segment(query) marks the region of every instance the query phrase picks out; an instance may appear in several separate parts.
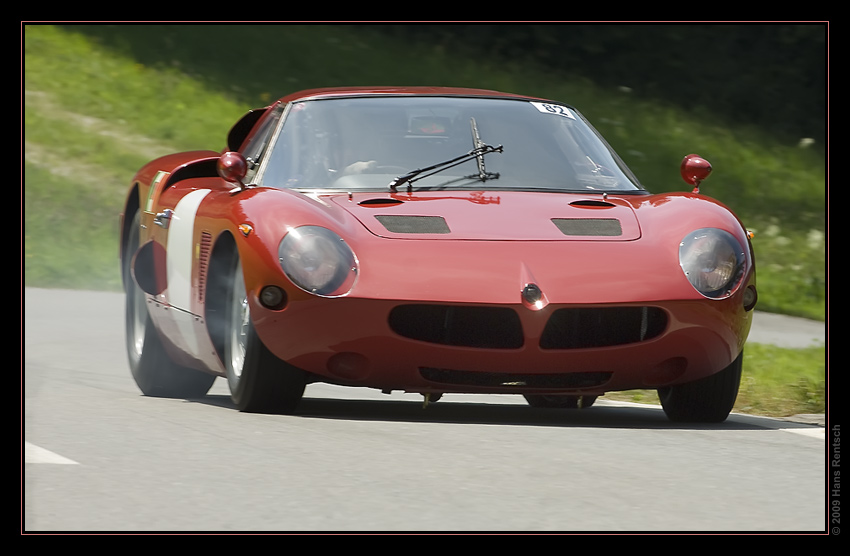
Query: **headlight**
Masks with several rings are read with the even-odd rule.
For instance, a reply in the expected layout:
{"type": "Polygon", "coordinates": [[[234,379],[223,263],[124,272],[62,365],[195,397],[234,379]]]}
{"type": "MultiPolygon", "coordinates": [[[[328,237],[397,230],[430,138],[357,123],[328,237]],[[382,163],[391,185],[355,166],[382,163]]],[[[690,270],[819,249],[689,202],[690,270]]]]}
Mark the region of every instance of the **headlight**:
{"type": "Polygon", "coordinates": [[[746,257],[744,249],[733,235],[723,230],[712,228],[703,228],[690,233],[681,242],[679,248],[679,259],[682,270],[695,289],[704,296],[717,299],[726,297],[732,294],[741,282],[746,269],[746,257]]]}
{"type": "Polygon", "coordinates": [[[353,286],[357,276],[358,264],[355,255],[342,238],[328,229],[317,226],[303,226],[289,230],[281,241],[279,247],[279,259],[282,270],[295,285],[307,292],[321,296],[330,297],[345,295],[353,286]]]}

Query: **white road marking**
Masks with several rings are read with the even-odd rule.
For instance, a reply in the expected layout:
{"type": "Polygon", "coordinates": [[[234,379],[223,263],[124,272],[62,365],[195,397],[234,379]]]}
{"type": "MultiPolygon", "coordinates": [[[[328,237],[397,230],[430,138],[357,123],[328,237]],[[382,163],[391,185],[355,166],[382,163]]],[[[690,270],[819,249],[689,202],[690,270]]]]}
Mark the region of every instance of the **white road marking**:
{"type": "MultiPolygon", "coordinates": [[[[732,413],[729,418],[737,421],[749,423],[772,430],[797,434],[814,438],[825,440],[825,427],[821,426],[800,424],[795,426],[787,426],[790,421],[762,416],[739,413],[732,413]]],[[[612,407],[620,406],[623,407],[642,407],[660,409],[661,405],[639,403],[617,400],[600,400],[597,404],[612,407]]]]}
{"type": "Polygon", "coordinates": [[[813,427],[811,428],[781,428],[775,429],[780,431],[793,433],[820,439],[825,441],[825,428],[821,427],[813,427]]]}
{"type": "Polygon", "coordinates": [[[25,463],[37,463],[60,464],[69,464],[76,465],[79,463],[37,446],[29,442],[25,442],[25,463]]]}

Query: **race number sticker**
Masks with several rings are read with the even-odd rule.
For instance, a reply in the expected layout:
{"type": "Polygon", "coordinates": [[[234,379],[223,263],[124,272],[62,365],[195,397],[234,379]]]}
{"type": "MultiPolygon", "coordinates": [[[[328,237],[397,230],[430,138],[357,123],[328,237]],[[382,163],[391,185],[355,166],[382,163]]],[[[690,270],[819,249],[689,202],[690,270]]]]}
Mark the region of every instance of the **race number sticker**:
{"type": "Polygon", "coordinates": [[[538,102],[532,102],[530,103],[541,112],[564,117],[575,120],[575,117],[567,107],[560,105],[538,102]]]}

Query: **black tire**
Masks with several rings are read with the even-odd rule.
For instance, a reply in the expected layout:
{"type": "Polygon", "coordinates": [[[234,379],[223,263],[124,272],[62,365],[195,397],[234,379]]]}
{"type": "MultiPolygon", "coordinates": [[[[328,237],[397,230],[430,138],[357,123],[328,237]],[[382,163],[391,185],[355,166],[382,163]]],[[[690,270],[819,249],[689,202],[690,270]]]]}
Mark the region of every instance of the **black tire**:
{"type": "Polygon", "coordinates": [[[137,210],[131,220],[122,267],[124,274],[125,294],[125,343],[131,373],[137,385],[144,395],[154,397],[179,398],[195,398],[202,397],[208,392],[216,377],[212,374],[178,365],[167,354],[148,312],[146,295],[137,285],[130,270],[130,262],[139,245],[139,213],[137,210]]]}
{"type": "Polygon", "coordinates": [[[523,395],[529,405],[536,408],[582,409],[590,408],[595,402],[598,396],[558,395],[530,395],[523,395]]]}
{"type": "Polygon", "coordinates": [[[238,255],[234,250],[229,272],[223,345],[225,367],[232,400],[240,411],[262,413],[293,413],[302,398],[306,383],[305,373],[281,360],[271,353],[256,334],[250,315],[242,270],[238,255]]]}
{"type": "Polygon", "coordinates": [[[658,389],[658,395],[665,413],[671,421],[682,422],[701,422],[705,423],[725,421],[732,409],[736,400],[741,379],[742,369],[743,351],[728,367],[718,373],[690,383],[661,388],[658,389]]]}

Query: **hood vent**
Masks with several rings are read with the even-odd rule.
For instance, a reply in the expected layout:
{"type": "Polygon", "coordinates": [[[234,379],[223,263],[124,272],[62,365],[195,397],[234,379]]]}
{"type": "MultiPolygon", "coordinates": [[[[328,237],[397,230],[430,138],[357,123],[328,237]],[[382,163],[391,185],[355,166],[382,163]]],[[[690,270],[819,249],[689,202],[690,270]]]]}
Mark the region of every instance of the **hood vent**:
{"type": "Polygon", "coordinates": [[[380,208],[398,205],[403,203],[403,201],[397,199],[387,198],[371,198],[359,202],[358,205],[365,207],[380,208]]]}
{"type": "Polygon", "coordinates": [[[622,228],[619,220],[612,218],[553,218],[552,221],[564,235],[571,236],[622,236],[622,228]]]}
{"type": "Polygon", "coordinates": [[[597,208],[609,208],[617,206],[607,201],[601,200],[595,200],[590,199],[586,200],[579,200],[571,202],[570,206],[578,207],[597,208]]]}
{"type": "Polygon", "coordinates": [[[447,234],[451,232],[444,218],[437,216],[416,216],[394,215],[376,215],[375,218],[389,231],[393,233],[406,234],[447,234]]]}

